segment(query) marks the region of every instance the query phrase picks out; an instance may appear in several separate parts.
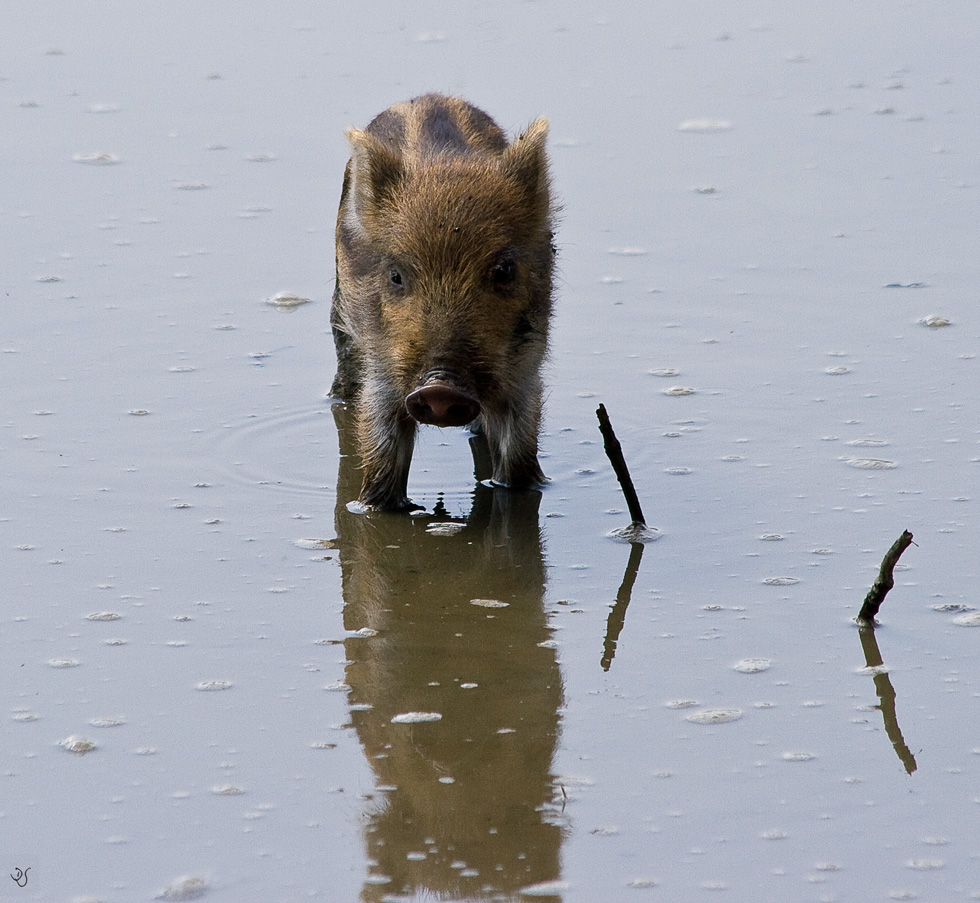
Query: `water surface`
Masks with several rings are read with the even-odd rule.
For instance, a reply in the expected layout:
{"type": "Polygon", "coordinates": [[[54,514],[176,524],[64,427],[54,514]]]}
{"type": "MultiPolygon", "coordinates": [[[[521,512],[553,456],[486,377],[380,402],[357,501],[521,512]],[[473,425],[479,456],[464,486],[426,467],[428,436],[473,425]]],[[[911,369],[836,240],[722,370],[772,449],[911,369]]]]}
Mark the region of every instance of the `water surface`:
{"type": "Polygon", "coordinates": [[[657,4],[382,5],[41,3],[7,10],[0,67],[4,159],[0,552],[3,721],[0,843],[6,900],[563,900],[967,900],[980,897],[977,578],[978,374],[975,10],[972,4],[657,4]],[[550,118],[553,176],[564,206],[543,463],[552,481],[542,492],[510,497],[476,486],[466,431],[423,430],[409,487],[426,512],[403,519],[349,512],[357,482],[342,410],[324,398],[334,371],[327,316],[333,277],[332,229],[346,154],[342,128],[365,123],[388,104],[433,89],[467,95],[513,133],[542,113],[550,118]],[[639,550],[607,536],[629,520],[595,424],[600,401],[609,409],[657,540],[639,550]],[[872,635],[852,623],[886,550],[905,528],[915,535],[872,635]],[[267,303],[284,291],[310,303],[267,303]]]}

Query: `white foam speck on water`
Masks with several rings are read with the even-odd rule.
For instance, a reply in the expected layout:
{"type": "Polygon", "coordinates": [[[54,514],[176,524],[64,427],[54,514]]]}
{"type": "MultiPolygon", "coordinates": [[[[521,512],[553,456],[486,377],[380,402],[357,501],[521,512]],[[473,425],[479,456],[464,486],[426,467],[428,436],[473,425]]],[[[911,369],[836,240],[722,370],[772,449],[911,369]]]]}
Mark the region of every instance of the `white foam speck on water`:
{"type": "Polygon", "coordinates": [[[25,723],[33,722],[38,720],[40,716],[36,713],[29,711],[17,711],[12,716],[12,720],[16,722],[25,723]]]}
{"type": "Polygon", "coordinates": [[[729,120],[723,119],[701,118],[696,118],[683,121],[677,126],[677,130],[682,132],[703,133],[716,133],[729,131],[733,129],[733,123],[729,120]]]}
{"type": "Polygon", "coordinates": [[[196,685],[196,689],[203,691],[219,691],[226,690],[232,687],[232,682],[227,680],[210,680],[201,682],[196,685]]]}
{"type": "Polygon", "coordinates": [[[771,840],[781,840],[787,838],[789,835],[787,831],[779,828],[773,828],[762,831],[759,835],[762,839],[771,840]]]}
{"type": "Polygon", "coordinates": [[[938,603],[930,606],[932,610],[943,613],[960,613],[972,610],[971,607],[963,603],[938,603]]]}
{"type": "Polygon", "coordinates": [[[861,458],[846,458],[845,463],[849,466],[857,469],[874,470],[885,470],[897,468],[897,462],[885,459],[861,458]]]}
{"type": "Polygon", "coordinates": [[[709,708],[691,714],[687,716],[686,720],[696,724],[709,725],[729,723],[739,720],[742,716],[742,711],[736,708],[709,708]]]}
{"type": "Polygon", "coordinates": [[[244,791],[240,786],[229,784],[223,784],[221,785],[216,785],[211,788],[211,792],[215,795],[220,796],[234,796],[241,795],[244,791]]]}
{"type": "Polygon", "coordinates": [[[655,527],[651,527],[641,523],[633,523],[610,531],[607,535],[618,542],[635,543],[651,543],[660,539],[663,535],[661,530],[655,527]]]}
{"type": "Polygon", "coordinates": [[[169,883],[156,897],[168,901],[191,901],[199,899],[206,894],[209,889],[209,883],[205,878],[198,876],[182,876],[169,883]]]}
{"type": "Polygon", "coordinates": [[[363,627],[351,632],[348,636],[360,638],[370,638],[378,635],[379,631],[369,627],[363,627]]]}
{"type": "Polygon", "coordinates": [[[96,749],[98,745],[94,742],[79,735],[71,735],[58,743],[66,750],[79,755],[83,755],[96,749]]]}
{"type": "Polygon", "coordinates": [[[554,784],[557,786],[580,787],[591,787],[595,785],[596,781],[592,777],[584,775],[561,775],[554,778],[554,784]]]}
{"type": "Polygon", "coordinates": [[[772,664],[771,660],[762,658],[750,658],[741,660],[732,666],[734,670],[741,673],[750,674],[760,673],[769,669],[772,664]]]}
{"type": "Polygon", "coordinates": [[[881,674],[885,674],[889,672],[889,667],[885,664],[879,664],[881,665],[864,666],[857,669],[855,673],[873,677],[881,674]]]}
{"type": "Polygon", "coordinates": [[[101,152],[95,152],[91,153],[77,154],[73,156],[73,160],[80,163],[96,166],[106,166],[115,165],[120,162],[119,158],[113,154],[101,152]]]}
{"type": "Polygon", "coordinates": [[[351,688],[345,681],[336,681],[324,686],[324,690],[335,692],[349,692],[351,688]]]}
{"type": "Polygon", "coordinates": [[[315,539],[297,539],[292,543],[299,548],[309,550],[328,549],[332,547],[331,540],[315,539]]]}
{"type": "Polygon", "coordinates": [[[288,291],[281,291],[266,300],[266,303],[270,304],[280,309],[294,309],[311,302],[310,298],[304,297],[288,291]]]}
{"type": "Polygon", "coordinates": [[[441,713],[416,711],[397,714],[391,718],[391,723],[396,724],[409,724],[441,721],[443,717],[441,713]]]}
{"type": "Polygon", "coordinates": [[[467,526],[463,523],[451,522],[434,522],[426,525],[426,533],[438,536],[452,536],[462,531],[467,526]]]}
{"type": "Polygon", "coordinates": [[[563,880],[552,880],[537,883],[520,888],[519,893],[523,896],[535,897],[556,896],[571,888],[571,883],[563,880]]]}

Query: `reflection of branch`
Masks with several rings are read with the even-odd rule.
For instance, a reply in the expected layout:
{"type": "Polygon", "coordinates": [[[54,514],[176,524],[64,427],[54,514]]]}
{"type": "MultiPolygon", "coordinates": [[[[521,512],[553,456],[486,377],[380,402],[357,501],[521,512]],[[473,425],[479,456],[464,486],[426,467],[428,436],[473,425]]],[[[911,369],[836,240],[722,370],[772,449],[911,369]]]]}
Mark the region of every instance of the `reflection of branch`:
{"type": "Polygon", "coordinates": [[[893,570],[903,552],[912,543],[913,535],[906,529],[885,555],[880,568],[879,575],[865,599],[858,617],[859,621],[871,626],[886,595],[894,587],[893,570]]]}
{"type": "MultiPolygon", "coordinates": [[[[886,671],[878,671],[874,676],[875,689],[880,702],[879,707],[883,716],[886,733],[908,774],[912,774],[917,768],[914,756],[905,742],[897,721],[896,708],[896,694],[886,671]]],[[[879,668],[883,663],[873,627],[868,625],[860,627],[859,632],[868,668],[879,668]]]]}
{"type": "Polygon", "coordinates": [[[604,671],[608,671],[615,653],[618,639],[625,622],[626,611],[631,599],[631,594],[634,586],[643,552],[644,545],[639,542],[632,542],[630,555],[622,583],[616,597],[616,601],[608,615],[606,634],[604,642],[604,652],[601,662],[604,671]]]}

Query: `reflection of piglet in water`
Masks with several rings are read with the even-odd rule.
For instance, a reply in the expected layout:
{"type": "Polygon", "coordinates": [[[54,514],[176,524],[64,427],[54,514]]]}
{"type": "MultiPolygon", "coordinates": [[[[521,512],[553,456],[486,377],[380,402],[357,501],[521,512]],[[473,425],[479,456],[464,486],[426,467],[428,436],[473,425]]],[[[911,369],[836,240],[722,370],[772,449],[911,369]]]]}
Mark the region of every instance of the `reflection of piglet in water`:
{"type": "Polygon", "coordinates": [[[331,318],[339,365],[331,394],[355,404],[358,418],[358,444],[364,472],[361,502],[382,509],[408,508],[407,483],[417,423],[482,428],[489,446],[494,483],[517,489],[534,486],[544,479],[537,457],[542,388],[540,372],[547,345],[553,269],[552,216],[545,144],[547,122],[540,118],[511,143],[489,116],[462,100],[433,94],[395,105],[377,116],[365,130],[349,129],[352,154],[345,176],[336,231],[337,279],[331,318]]]}

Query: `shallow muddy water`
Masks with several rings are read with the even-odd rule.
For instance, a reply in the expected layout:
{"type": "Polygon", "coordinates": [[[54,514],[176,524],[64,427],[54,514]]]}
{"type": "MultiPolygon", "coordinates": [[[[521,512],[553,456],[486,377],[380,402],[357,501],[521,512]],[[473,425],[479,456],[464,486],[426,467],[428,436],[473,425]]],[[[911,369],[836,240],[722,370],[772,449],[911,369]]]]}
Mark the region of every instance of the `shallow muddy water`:
{"type": "Polygon", "coordinates": [[[0,565],[4,586],[0,617],[0,901],[416,901],[980,900],[980,724],[977,482],[980,475],[976,10],[972,3],[697,4],[423,4],[104,4],[47,2],[8,9],[0,38],[3,276],[0,325],[0,565]],[[426,89],[463,94],[513,132],[547,114],[554,182],[563,204],[558,288],[542,464],[552,480],[541,493],[510,495],[475,486],[467,432],[423,430],[408,488],[426,512],[405,518],[348,511],[358,483],[345,411],[324,397],[334,371],[328,317],[333,278],[332,234],[346,152],[342,129],[426,89]],[[607,535],[629,521],[595,422],[599,402],[607,406],[658,542],[632,547],[607,535]],[[906,528],[914,534],[872,634],[853,622],[888,547],[906,528]]]}

